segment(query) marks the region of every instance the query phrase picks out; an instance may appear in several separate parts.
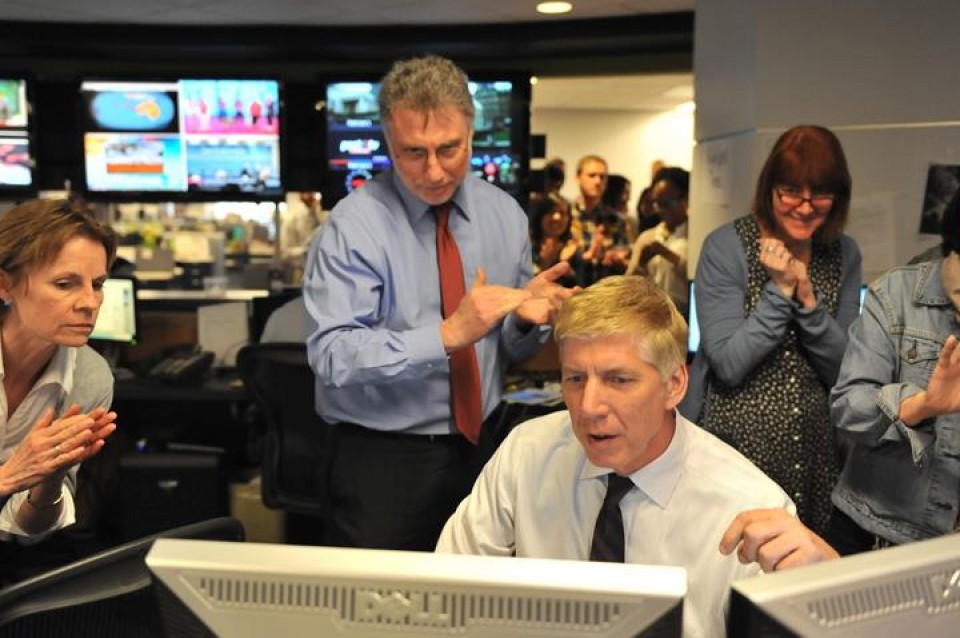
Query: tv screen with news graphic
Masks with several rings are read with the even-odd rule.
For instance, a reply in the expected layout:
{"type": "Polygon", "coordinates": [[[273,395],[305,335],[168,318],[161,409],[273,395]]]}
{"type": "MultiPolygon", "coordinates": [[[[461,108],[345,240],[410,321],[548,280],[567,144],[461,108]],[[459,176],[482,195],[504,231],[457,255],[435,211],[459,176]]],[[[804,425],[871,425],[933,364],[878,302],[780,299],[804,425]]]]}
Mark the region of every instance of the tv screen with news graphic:
{"type": "Polygon", "coordinates": [[[281,149],[281,104],[279,83],[274,80],[235,79],[183,79],[172,81],[88,81],[82,83],[85,175],[88,192],[118,199],[134,199],[152,194],[188,199],[198,195],[205,199],[224,196],[258,199],[278,199],[282,197],[281,149]]]}
{"type": "Polygon", "coordinates": [[[21,191],[33,188],[34,176],[34,161],[32,148],[30,110],[27,94],[28,84],[25,78],[0,78],[0,190],[21,191]]]}
{"type": "MultiPolygon", "coordinates": [[[[379,114],[379,82],[331,82],[326,85],[326,156],[328,172],[324,193],[325,206],[329,207],[390,165],[389,153],[379,114]]],[[[527,139],[529,132],[529,84],[520,78],[471,81],[469,85],[476,111],[469,169],[471,173],[518,196],[528,158],[527,139]]]]}

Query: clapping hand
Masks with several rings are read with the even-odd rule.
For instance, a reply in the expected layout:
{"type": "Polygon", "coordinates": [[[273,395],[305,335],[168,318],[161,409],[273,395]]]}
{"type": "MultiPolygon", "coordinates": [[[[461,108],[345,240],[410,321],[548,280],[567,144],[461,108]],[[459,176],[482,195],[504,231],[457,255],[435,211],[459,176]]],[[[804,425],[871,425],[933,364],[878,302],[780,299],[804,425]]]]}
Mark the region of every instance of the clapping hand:
{"type": "Polygon", "coordinates": [[[809,278],[806,264],[795,256],[780,239],[767,237],[759,239],[759,261],[786,298],[795,299],[806,308],[813,308],[816,304],[816,299],[812,284],[809,278]]]}
{"type": "Polygon", "coordinates": [[[580,290],[580,287],[566,288],[557,282],[572,271],[572,266],[567,261],[562,261],[543,271],[531,279],[525,287],[531,296],[517,308],[516,315],[523,322],[536,325],[552,324],[555,319],[557,313],[565,300],[580,290]]]}
{"type": "Polygon", "coordinates": [[[52,408],[47,408],[33,426],[28,434],[15,449],[12,456],[0,468],[3,480],[0,484],[0,494],[8,494],[24,490],[57,473],[64,471],[71,466],[93,456],[103,448],[106,438],[115,431],[116,413],[98,407],[89,413],[81,413],[79,405],[72,405],[58,419],[53,418],[54,412],[52,408]]]}
{"type": "Polygon", "coordinates": [[[945,342],[936,365],[925,390],[901,401],[899,418],[909,426],[915,426],[927,419],[960,411],[960,346],[957,336],[949,335],[945,342]]]}
{"type": "MultiPolygon", "coordinates": [[[[486,284],[486,271],[478,267],[476,280],[470,290],[461,300],[454,314],[444,320],[440,326],[441,336],[446,351],[451,352],[476,342],[489,332],[508,314],[514,311],[534,295],[529,291],[502,286],[490,285],[486,284]]],[[[538,277],[550,272],[561,265],[569,268],[569,264],[561,263],[541,273],[538,277]]]]}

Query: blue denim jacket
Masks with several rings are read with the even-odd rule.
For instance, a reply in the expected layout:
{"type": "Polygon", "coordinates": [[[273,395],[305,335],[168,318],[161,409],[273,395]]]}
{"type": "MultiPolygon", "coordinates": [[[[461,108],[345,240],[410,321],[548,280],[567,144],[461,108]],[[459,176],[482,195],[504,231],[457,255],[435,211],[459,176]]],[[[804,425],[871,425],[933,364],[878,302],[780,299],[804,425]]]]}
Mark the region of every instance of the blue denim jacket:
{"type": "Polygon", "coordinates": [[[960,335],[954,308],[941,282],[941,260],[893,269],[870,285],[861,317],[850,327],[848,343],[837,382],[831,394],[831,415],[842,444],[848,445],[850,452],[832,498],[834,504],[866,530],[892,542],[901,543],[944,535],[954,528],[960,507],[960,412],[933,418],[910,429],[898,418],[901,401],[925,389],[945,341],[950,334],[960,335]]]}

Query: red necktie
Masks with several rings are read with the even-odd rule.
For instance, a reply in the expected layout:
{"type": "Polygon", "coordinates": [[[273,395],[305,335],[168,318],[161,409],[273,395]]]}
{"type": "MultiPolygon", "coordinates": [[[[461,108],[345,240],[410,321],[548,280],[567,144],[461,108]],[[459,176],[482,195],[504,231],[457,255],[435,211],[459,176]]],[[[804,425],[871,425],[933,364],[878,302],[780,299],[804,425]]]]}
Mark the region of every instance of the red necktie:
{"type": "MultiPolygon", "coordinates": [[[[477,444],[482,423],[481,384],[478,364],[474,345],[472,344],[452,352],[449,358],[453,419],[458,429],[472,443],[477,444]]],[[[445,204],[433,208],[437,222],[437,253],[443,315],[446,318],[455,312],[465,292],[463,267],[457,244],[448,226],[451,204],[445,204]]]]}

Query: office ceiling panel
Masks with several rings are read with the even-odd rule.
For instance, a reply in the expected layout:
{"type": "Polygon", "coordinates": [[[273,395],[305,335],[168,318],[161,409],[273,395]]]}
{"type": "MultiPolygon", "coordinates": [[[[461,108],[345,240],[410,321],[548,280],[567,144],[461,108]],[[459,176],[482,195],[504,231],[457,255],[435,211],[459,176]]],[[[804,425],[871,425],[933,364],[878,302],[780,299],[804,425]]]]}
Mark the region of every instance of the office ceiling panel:
{"type": "MultiPolygon", "coordinates": [[[[405,25],[450,26],[450,40],[457,40],[457,30],[469,25],[493,24],[540,21],[545,22],[692,11],[696,0],[574,0],[574,12],[561,16],[540,16],[535,12],[536,0],[138,0],[0,0],[0,21],[67,23],[242,27],[295,25],[305,27],[401,26],[405,25]]],[[[533,89],[533,107],[543,109],[599,109],[645,111],[666,110],[692,98],[692,73],[657,73],[543,78],[533,89]],[[584,100],[583,95],[593,95],[598,99],[584,100]]]]}
{"type": "Polygon", "coordinates": [[[350,25],[451,24],[474,24],[598,18],[694,10],[695,0],[574,0],[574,11],[562,16],[540,16],[535,9],[538,0],[181,0],[3,0],[0,4],[0,20],[65,22],[159,24],[257,25],[344,26],[350,25]]]}

